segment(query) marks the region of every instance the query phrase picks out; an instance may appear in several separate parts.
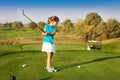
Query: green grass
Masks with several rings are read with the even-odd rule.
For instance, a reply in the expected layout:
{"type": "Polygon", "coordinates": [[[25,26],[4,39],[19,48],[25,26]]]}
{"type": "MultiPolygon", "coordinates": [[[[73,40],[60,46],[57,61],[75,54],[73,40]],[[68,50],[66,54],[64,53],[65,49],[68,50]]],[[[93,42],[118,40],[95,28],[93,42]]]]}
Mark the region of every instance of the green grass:
{"type": "MultiPolygon", "coordinates": [[[[111,49],[109,52],[109,49],[104,50],[97,50],[87,51],[85,46],[87,45],[83,44],[81,45],[73,44],[56,44],[57,51],[54,56],[52,64],[54,67],[58,69],[58,72],[54,73],[47,73],[45,70],[46,58],[46,54],[41,52],[40,50],[41,48],[41,44],[33,44],[29,45],[29,44],[23,46],[23,49],[20,48],[19,45],[6,45],[6,48],[8,48],[8,51],[3,52],[0,52],[0,54],[3,54],[0,57],[0,80],[9,80],[9,73],[12,72],[14,73],[17,79],[18,80],[80,80],[78,79],[85,80],[119,80],[120,78],[120,62],[119,64],[120,56],[120,51],[115,51],[111,52],[111,49]],[[22,65],[24,64],[28,64],[28,66],[23,68],[22,65]],[[77,67],[79,64],[81,67],[79,70],[77,67]],[[17,48],[14,48],[15,47],[17,48]]],[[[107,44],[102,46],[105,48],[107,47],[105,46],[109,46],[111,45],[107,44]]],[[[5,48],[5,45],[4,46],[5,48]]]]}
{"type": "Polygon", "coordinates": [[[22,37],[29,37],[40,36],[41,35],[41,31],[24,31],[20,30],[22,31],[14,30],[0,30],[0,38],[14,38],[19,37],[17,38],[22,37]]]}
{"type": "MultiPolygon", "coordinates": [[[[13,72],[15,74],[16,78],[16,80],[119,80],[120,78],[120,53],[120,40],[118,39],[115,41],[107,43],[103,43],[102,48],[102,50],[94,50],[88,51],[87,48],[87,44],[77,44],[79,40],[73,39],[70,37],[65,38],[65,34],[64,37],[57,35],[56,37],[57,43],[55,43],[56,48],[56,52],[54,55],[52,62],[52,66],[59,70],[57,71],[59,72],[52,73],[48,73],[45,71],[46,61],[46,53],[41,52],[41,43],[33,44],[22,44],[4,45],[0,45],[0,80],[9,80],[10,71],[11,72],[13,72]],[[23,64],[27,64],[27,67],[22,67],[23,64]],[[78,65],[82,66],[78,69],[78,65]],[[66,45],[65,42],[68,42],[66,45]]],[[[21,31],[15,32],[17,31],[10,30],[10,31],[3,32],[5,31],[0,31],[0,36],[2,39],[7,38],[11,38],[22,37],[27,38],[25,37],[30,37],[34,38],[36,34],[37,37],[40,33],[38,32],[33,33],[35,32],[30,31],[30,33],[25,31],[21,31]],[[3,33],[5,34],[4,36],[3,33]],[[8,34],[11,33],[13,34],[8,34]]]]}

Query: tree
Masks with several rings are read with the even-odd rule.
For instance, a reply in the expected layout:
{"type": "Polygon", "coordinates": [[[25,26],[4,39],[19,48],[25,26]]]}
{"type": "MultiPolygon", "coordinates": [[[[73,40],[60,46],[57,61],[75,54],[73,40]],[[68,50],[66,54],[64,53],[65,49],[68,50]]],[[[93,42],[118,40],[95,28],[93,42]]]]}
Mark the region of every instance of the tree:
{"type": "Polygon", "coordinates": [[[86,17],[85,22],[86,24],[91,26],[92,25],[96,27],[102,20],[101,15],[100,17],[97,13],[93,12],[91,13],[89,13],[86,17]]]}
{"type": "Polygon", "coordinates": [[[67,31],[72,29],[74,27],[73,24],[70,19],[66,19],[63,23],[62,28],[63,31],[67,31]]]}
{"type": "Polygon", "coordinates": [[[93,32],[94,32],[94,35],[93,35],[95,39],[100,40],[107,39],[107,33],[105,28],[106,24],[105,22],[100,22],[95,28],[93,32]]]}
{"type": "Polygon", "coordinates": [[[4,27],[4,26],[1,22],[0,24],[0,29],[3,29],[4,27]]]}
{"type": "Polygon", "coordinates": [[[4,28],[11,29],[12,25],[12,23],[5,23],[4,26],[4,28]]]}
{"type": "Polygon", "coordinates": [[[107,22],[105,29],[106,28],[107,35],[108,33],[108,38],[113,38],[120,37],[120,23],[115,19],[109,19],[107,22]]]}
{"type": "Polygon", "coordinates": [[[43,29],[46,24],[45,22],[39,22],[38,25],[39,26],[43,29]]]}
{"type": "Polygon", "coordinates": [[[34,30],[38,27],[31,23],[27,24],[29,25],[29,29],[30,27],[33,31],[34,30]]]}
{"type": "Polygon", "coordinates": [[[23,26],[22,22],[16,21],[12,23],[12,28],[17,29],[15,30],[19,30],[23,28],[23,26]]]}

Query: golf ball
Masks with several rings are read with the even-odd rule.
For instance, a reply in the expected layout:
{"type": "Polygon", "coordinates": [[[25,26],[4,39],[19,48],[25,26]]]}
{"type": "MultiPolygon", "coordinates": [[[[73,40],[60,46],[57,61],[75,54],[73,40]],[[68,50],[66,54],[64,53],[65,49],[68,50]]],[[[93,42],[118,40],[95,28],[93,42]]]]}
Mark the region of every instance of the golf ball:
{"type": "Polygon", "coordinates": [[[57,72],[57,70],[54,70],[54,72],[57,72]]]}
{"type": "Polygon", "coordinates": [[[26,67],[27,65],[28,64],[23,64],[22,67],[26,67]]]}
{"type": "Polygon", "coordinates": [[[77,67],[80,68],[80,65],[77,67]]]}

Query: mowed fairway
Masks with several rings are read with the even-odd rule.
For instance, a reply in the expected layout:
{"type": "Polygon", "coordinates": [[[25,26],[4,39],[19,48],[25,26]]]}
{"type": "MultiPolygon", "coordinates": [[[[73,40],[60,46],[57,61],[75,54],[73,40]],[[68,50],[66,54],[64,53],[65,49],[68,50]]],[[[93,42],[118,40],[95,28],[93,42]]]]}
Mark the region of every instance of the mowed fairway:
{"type": "MultiPolygon", "coordinates": [[[[115,39],[112,41],[108,41],[102,44],[102,50],[96,50],[88,51],[87,48],[87,44],[76,44],[76,39],[74,45],[74,41],[73,39],[71,43],[64,44],[62,39],[62,43],[55,43],[56,48],[56,52],[53,58],[52,65],[54,67],[57,69],[58,69],[58,72],[50,73],[49,73],[45,71],[46,59],[46,53],[41,52],[41,43],[29,44],[23,44],[21,49],[21,44],[1,45],[0,46],[0,80],[8,80],[10,79],[9,75],[11,71],[12,72],[15,74],[16,78],[16,80],[119,80],[120,78],[120,39],[115,39]],[[27,64],[27,66],[26,67],[22,67],[23,64],[27,64]],[[80,68],[77,67],[80,66],[80,68]]],[[[68,38],[64,38],[66,42],[68,38]]],[[[58,36],[56,38],[60,39],[58,36]]]]}

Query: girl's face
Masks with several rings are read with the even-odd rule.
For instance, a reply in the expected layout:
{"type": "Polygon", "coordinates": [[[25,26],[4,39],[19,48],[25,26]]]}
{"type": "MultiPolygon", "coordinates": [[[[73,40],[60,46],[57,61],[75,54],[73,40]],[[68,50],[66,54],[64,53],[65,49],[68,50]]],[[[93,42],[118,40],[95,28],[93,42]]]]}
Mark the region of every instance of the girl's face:
{"type": "Polygon", "coordinates": [[[51,21],[50,24],[51,26],[55,26],[59,23],[56,21],[51,21]]]}

